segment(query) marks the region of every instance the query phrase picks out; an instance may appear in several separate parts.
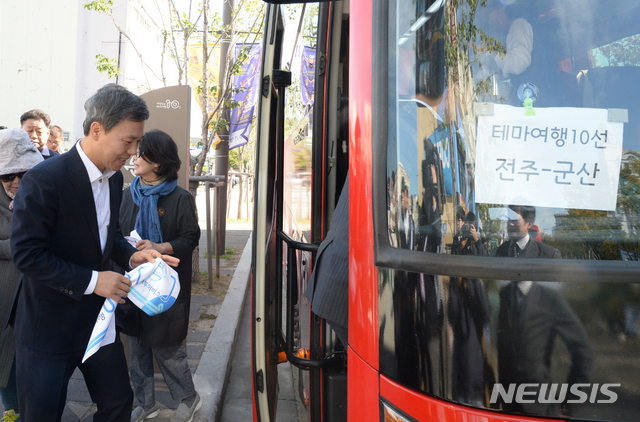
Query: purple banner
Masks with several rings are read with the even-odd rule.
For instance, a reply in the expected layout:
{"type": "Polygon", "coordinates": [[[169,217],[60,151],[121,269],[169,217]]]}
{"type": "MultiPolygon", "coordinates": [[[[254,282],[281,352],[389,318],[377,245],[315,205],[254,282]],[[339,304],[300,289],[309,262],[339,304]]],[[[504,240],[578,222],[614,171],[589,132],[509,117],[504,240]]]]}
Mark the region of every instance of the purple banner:
{"type": "Polygon", "coordinates": [[[302,52],[302,83],[301,92],[303,105],[306,106],[309,104],[313,105],[314,99],[315,72],[316,54],[316,48],[305,46],[302,52]]]}
{"type": "Polygon", "coordinates": [[[238,103],[238,107],[232,109],[230,122],[229,137],[229,150],[245,145],[248,141],[252,126],[252,121],[259,85],[259,75],[261,48],[259,44],[236,45],[236,59],[243,48],[250,49],[249,54],[240,74],[233,77],[233,85],[241,91],[234,95],[234,100],[238,103]]]}

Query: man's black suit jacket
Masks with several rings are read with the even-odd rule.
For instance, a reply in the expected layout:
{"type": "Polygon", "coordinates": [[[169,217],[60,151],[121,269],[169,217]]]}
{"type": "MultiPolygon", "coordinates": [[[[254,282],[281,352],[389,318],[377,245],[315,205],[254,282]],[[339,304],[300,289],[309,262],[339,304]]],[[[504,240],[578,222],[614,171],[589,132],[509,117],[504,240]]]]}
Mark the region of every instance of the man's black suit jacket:
{"type": "Polygon", "coordinates": [[[312,311],[316,314],[346,331],[348,324],[348,301],[349,295],[348,288],[349,220],[349,184],[348,177],[332,217],[330,229],[325,238],[321,243],[316,254],[316,262],[308,285],[304,294],[312,304],[312,311]]]}
{"type": "MultiPolygon", "coordinates": [[[[532,237],[530,237],[528,242],[517,257],[522,258],[550,258],[557,259],[561,258],[560,252],[555,248],[538,241],[532,237]]],[[[508,252],[511,241],[506,241],[496,250],[496,256],[503,257],[507,257],[509,256],[508,252]]]]}
{"type": "MultiPolygon", "coordinates": [[[[517,282],[511,282],[500,290],[500,304],[498,328],[498,369],[499,379],[504,387],[512,383],[520,385],[526,383],[548,383],[552,382],[551,361],[560,353],[554,347],[556,338],[561,338],[570,354],[570,367],[566,382],[570,384],[588,382],[590,369],[592,362],[592,353],[587,334],[580,320],[558,289],[551,288],[540,282],[534,282],[526,294],[519,295],[520,289],[517,282]]],[[[557,403],[533,400],[526,403],[502,403],[503,410],[515,412],[527,412],[542,415],[557,416],[560,408],[557,403]]],[[[531,238],[517,258],[561,258],[560,252],[555,248],[531,238]]],[[[496,256],[507,256],[511,241],[507,241],[497,249],[496,256]]]]}
{"type": "Polygon", "coordinates": [[[107,239],[104,254],[101,249],[93,194],[87,171],[76,148],[72,148],[69,152],[44,161],[26,173],[20,184],[15,200],[11,234],[11,250],[14,264],[23,275],[14,302],[14,328],[17,342],[37,350],[55,353],[71,353],[84,351],[87,345],[97,317],[105,299],[95,294],[83,295],[92,277],[92,270],[108,270],[110,258],[123,268],[128,268],[128,262],[135,249],[127,243],[120,232],[118,223],[123,181],[122,173],[118,171],[109,180],[111,212],[107,239]]]}

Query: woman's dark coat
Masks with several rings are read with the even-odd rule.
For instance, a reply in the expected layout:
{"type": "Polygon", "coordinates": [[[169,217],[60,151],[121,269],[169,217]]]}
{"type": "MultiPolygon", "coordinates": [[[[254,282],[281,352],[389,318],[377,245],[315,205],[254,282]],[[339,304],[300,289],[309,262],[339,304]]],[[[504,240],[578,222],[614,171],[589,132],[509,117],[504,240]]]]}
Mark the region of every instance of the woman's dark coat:
{"type": "MultiPolygon", "coordinates": [[[[135,309],[131,313],[131,318],[121,321],[124,328],[123,333],[141,337],[144,346],[154,348],[160,348],[178,345],[187,337],[191,291],[192,263],[192,253],[198,243],[201,233],[197,218],[194,198],[189,192],[177,186],[174,191],[167,195],[159,197],[158,206],[163,242],[169,242],[172,246],[174,251],[173,255],[181,260],[176,270],[180,281],[180,292],[176,301],[170,309],[158,315],[152,317],[147,315],[134,305],[128,304],[135,309]]],[[[139,208],[134,202],[129,188],[124,190],[120,212],[120,226],[124,236],[128,236],[134,228],[136,218],[139,208]]]]}
{"type": "Polygon", "coordinates": [[[0,387],[6,387],[9,377],[15,354],[15,340],[13,330],[10,326],[6,326],[13,300],[15,290],[20,274],[12,262],[10,250],[10,231],[12,219],[12,212],[9,208],[9,204],[11,200],[0,185],[0,387]]]}

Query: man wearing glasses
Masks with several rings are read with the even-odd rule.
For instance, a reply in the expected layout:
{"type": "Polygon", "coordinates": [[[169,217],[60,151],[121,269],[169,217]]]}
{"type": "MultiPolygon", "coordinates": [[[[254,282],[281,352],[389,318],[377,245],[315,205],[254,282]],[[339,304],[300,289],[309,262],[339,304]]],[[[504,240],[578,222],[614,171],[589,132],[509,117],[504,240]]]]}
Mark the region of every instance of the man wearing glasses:
{"type": "Polygon", "coordinates": [[[49,127],[50,133],[47,141],[46,146],[50,151],[54,151],[58,153],[64,152],[62,149],[62,142],[64,141],[63,132],[62,128],[57,125],[53,125],[49,127]]]}

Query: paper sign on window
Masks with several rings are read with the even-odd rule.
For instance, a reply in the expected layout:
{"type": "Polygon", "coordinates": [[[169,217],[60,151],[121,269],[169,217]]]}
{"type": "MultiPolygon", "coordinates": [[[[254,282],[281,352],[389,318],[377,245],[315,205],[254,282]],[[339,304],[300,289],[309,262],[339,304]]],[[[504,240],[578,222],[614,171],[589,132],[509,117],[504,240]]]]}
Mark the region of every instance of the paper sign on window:
{"type": "Polygon", "coordinates": [[[574,108],[535,108],[536,116],[525,116],[523,108],[495,104],[493,116],[478,116],[478,123],[476,161],[476,200],[481,203],[529,205],[533,206],[600,210],[615,211],[622,152],[623,123],[608,121],[608,111],[604,109],[574,108]]]}

